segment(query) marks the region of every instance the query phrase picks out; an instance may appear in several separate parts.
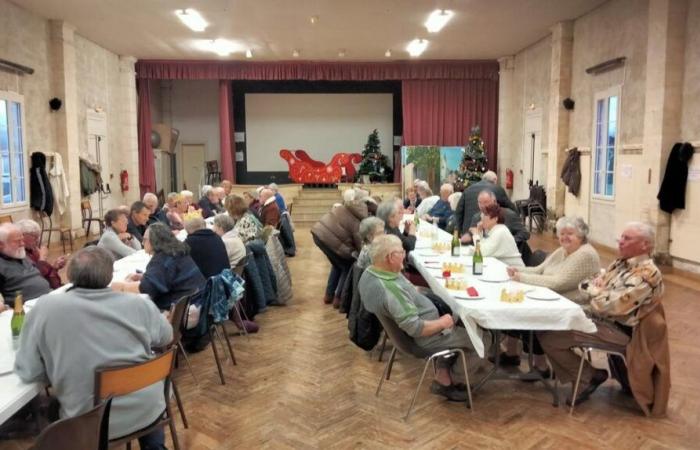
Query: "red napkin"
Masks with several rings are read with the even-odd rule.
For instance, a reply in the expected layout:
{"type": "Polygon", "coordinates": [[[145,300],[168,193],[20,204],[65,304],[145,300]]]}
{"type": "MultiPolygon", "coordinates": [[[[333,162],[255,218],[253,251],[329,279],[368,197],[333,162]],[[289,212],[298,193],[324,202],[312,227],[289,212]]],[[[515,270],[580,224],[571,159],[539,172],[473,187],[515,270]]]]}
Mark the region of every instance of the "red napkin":
{"type": "Polygon", "coordinates": [[[479,294],[477,290],[473,287],[471,286],[469,287],[468,287],[466,291],[467,291],[468,295],[472,297],[476,297],[480,295],[479,294]]]}

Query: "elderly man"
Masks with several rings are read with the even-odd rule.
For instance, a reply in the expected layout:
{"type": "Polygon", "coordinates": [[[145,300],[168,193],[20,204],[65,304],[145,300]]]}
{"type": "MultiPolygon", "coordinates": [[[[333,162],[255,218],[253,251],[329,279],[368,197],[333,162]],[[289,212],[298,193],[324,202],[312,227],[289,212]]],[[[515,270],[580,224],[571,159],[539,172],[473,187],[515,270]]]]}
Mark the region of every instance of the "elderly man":
{"type": "Polygon", "coordinates": [[[281,218],[281,213],[273,191],[268,188],[263,188],[260,193],[260,201],[261,203],[260,216],[263,226],[269,225],[277,228],[281,218]]]}
{"type": "MultiPolygon", "coordinates": [[[[489,206],[497,203],[497,196],[489,189],[484,189],[479,193],[477,202],[478,206],[478,211],[472,217],[469,223],[469,228],[461,237],[462,243],[471,243],[473,234],[484,231],[480,228],[481,217],[481,213],[489,206]]],[[[504,223],[513,236],[519,249],[526,243],[530,236],[520,216],[513,210],[506,208],[500,208],[504,218],[504,223]]]]}
{"type": "MultiPolygon", "coordinates": [[[[67,268],[68,277],[73,286],[69,291],[39,298],[31,313],[26,316],[15,361],[15,373],[23,382],[49,382],[60,403],[60,416],[64,418],[77,416],[93,408],[94,379],[96,367],[141,363],[152,358],[151,348],[167,345],[172,339],[172,327],[153,302],[138,295],[113,292],[108,286],[113,276],[112,257],[106,250],[93,246],[79,250],[72,258],[67,268]]],[[[116,438],[132,433],[155,422],[165,410],[163,384],[159,382],[132,394],[115,398],[112,403],[109,420],[109,438],[116,438]]],[[[159,429],[139,439],[141,449],[164,449],[164,430],[159,429]]]]}
{"type": "Polygon", "coordinates": [[[219,274],[225,269],[230,268],[227,250],[222,238],[213,231],[207,228],[204,219],[197,217],[185,221],[185,229],[188,235],[185,242],[190,248],[190,256],[206,279],[219,274]]]}
{"type": "Polygon", "coordinates": [[[126,231],[139,241],[139,243],[143,243],[143,236],[148,226],[149,219],[151,214],[151,211],[146,204],[140,201],[136,201],[131,206],[129,213],[129,218],[126,231]]]}
{"type": "Polygon", "coordinates": [[[214,192],[216,195],[216,200],[215,205],[217,214],[223,212],[224,210],[223,206],[223,202],[226,196],[225,190],[223,187],[219,186],[213,188],[214,192]]]}
{"type": "MultiPolygon", "coordinates": [[[[436,352],[451,348],[473,349],[465,328],[454,327],[458,317],[448,314],[441,315],[433,302],[421,293],[401,274],[405,253],[400,240],[394,235],[382,235],[374,238],[370,248],[371,266],[365,270],[359,282],[360,297],[365,308],[371,313],[393,321],[422,348],[431,352],[436,352]]],[[[435,379],[431,387],[432,392],[443,396],[452,401],[466,401],[466,394],[463,386],[459,387],[454,384],[450,368],[459,369],[461,364],[454,365],[456,358],[448,359],[440,358],[435,379]]]]}
{"type": "Polygon", "coordinates": [[[268,188],[274,192],[275,200],[280,211],[280,213],[287,211],[287,209],[285,201],[283,197],[279,191],[279,186],[275,183],[269,183],[268,188]]]}
{"type": "Polygon", "coordinates": [[[473,216],[478,212],[478,208],[477,199],[480,192],[486,189],[491,190],[495,195],[500,206],[511,210],[517,213],[517,208],[508,197],[504,189],[497,184],[497,175],[492,171],[487,171],[482,176],[482,180],[476,183],[472,184],[466,189],[465,189],[455,212],[455,224],[461,235],[464,234],[469,227],[473,216]]]}
{"type": "Polygon", "coordinates": [[[437,224],[440,229],[445,229],[448,221],[453,214],[449,201],[449,197],[454,191],[453,185],[446,183],[440,187],[440,198],[430,210],[428,213],[422,216],[423,219],[437,224]]]}
{"type": "Polygon", "coordinates": [[[14,305],[14,299],[17,293],[21,292],[25,300],[36,298],[49,292],[51,288],[48,282],[27,256],[24,243],[22,231],[15,224],[7,223],[0,226],[0,290],[7,305],[14,305]]]}
{"type": "Polygon", "coordinates": [[[216,215],[218,209],[217,205],[218,201],[218,195],[213,187],[209,185],[202,186],[202,196],[198,202],[203,218],[207,218],[216,215]]]}
{"type": "MultiPolygon", "coordinates": [[[[590,334],[577,331],[554,331],[538,333],[540,343],[550,361],[558,379],[564,383],[576,380],[581,357],[571,351],[572,347],[586,343],[594,343],[624,345],[628,344],[634,328],[639,322],[639,310],[659,302],[663,291],[662,275],[651,258],[655,239],[653,229],[648,225],[636,221],[626,225],[618,242],[618,250],[619,258],[612,263],[606,271],[595,277],[580,283],[579,290],[590,298],[590,311],[597,328],[596,333],[590,334]]],[[[586,400],[608,377],[607,371],[593,368],[587,363],[582,372],[582,386],[575,401],[577,405],[586,400]]],[[[570,404],[573,400],[569,399],[566,403],[570,404]]]]}
{"type": "Polygon", "coordinates": [[[147,227],[153,223],[159,222],[164,223],[169,226],[169,222],[166,216],[166,212],[159,206],[159,201],[156,195],[152,193],[148,192],[144,196],[142,201],[148,208],[150,212],[149,218],[147,222],[147,227]]]}
{"type": "Polygon", "coordinates": [[[431,189],[426,181],[421,181],[418,185],[417,192],[421,199],[420,203],[415,209],[415,214],[421,217],[428,213],[437,202],[439,201],[440,197],[433,194],[431,189]]]}
{"type": "Polygon", "coordinates": [[[63,285],[58,272],[66,265],[66,256],[64,255],[57,258],[53,265],[47,259],[49,249],[45,246],[39,247],[39,243],[41,239],[41,229],[38,223],[29,219],[25,219],[17,222],[17,227],[22,231],[25,249],[27,256],[34,264],[53,290],[63,285]]]}

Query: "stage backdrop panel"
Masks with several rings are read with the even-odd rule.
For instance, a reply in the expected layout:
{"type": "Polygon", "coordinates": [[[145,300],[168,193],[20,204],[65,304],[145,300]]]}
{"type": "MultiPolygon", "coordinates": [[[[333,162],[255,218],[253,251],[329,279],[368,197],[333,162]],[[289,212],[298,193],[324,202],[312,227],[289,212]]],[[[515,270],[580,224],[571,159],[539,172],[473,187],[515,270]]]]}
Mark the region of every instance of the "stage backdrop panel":
{"type": "Polygon", "coordinates": [[[440,185],[445,182],[454,183],[457,177],[464,152],[464,147],[446,146],[401,146],[402,178],[403,182],[402,189],[404,197],[406,188],[411,187],[416,178],[427,181],[432,189],[434,194],[438,195],[440,185]]]}
{"type": "Polygon", "coordinates": [[[312,159],[328,163],[334,154],[340,152],[361,153],[372,130],[378,128],[382,152],[392,160],[393,103],[392,94],[245,94],[247,171],[288,171],[287,163],[279,156],[279,150],[284,148],[292,150],[305,149],[312,159]]]}

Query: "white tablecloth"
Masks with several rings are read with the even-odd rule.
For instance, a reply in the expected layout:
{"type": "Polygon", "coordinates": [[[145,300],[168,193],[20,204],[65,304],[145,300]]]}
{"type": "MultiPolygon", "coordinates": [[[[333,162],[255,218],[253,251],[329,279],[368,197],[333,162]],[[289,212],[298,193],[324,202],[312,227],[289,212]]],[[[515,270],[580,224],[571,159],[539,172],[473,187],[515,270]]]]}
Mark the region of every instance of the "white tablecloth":
{"type": "MultiPolygon", "coordinates": [[[[479,328],[499,330],[577,330],[591,333],[596,331],[595,324],[586,316],[579,305],[545,288],[537,287],[538,292],[546,292],[559,298],[555,300],[533,300],[526,295],[523,303],[507,303],[500,301],[502,288],[516,288],[528,291],[535,290],[534,286],[511,281],[497,282],[488,282],[472,275],[472,256],[466,256],[466,247],[461,247],[465,256],[457,257],[450,256],[449,252],[439,255],[432,250],[433,238],[420,236],[432,225],[422,221],[417,236],[416,250],[410,253],[410,259],[415,266],[428,283],[432,291],[446,301],[461,318],[478,354],[484,357],[484,346],[479,328]],[[465,273],[453,273],[452,278],[462,278],[471,286],[475,287],[484,298],[480,300],[457,300],[445,287],[445,281],[441,276],[442,269],[432,269],[428,267],[437,267],[448,261],[465,264],[465,273]]],[[[495,279],[507,280],[506,265],[493,258],[485,258],[484,277],[495,279]]],[[[440,229],[437,234],[437,241],[450,243],[452,237],[440,229]]]]}

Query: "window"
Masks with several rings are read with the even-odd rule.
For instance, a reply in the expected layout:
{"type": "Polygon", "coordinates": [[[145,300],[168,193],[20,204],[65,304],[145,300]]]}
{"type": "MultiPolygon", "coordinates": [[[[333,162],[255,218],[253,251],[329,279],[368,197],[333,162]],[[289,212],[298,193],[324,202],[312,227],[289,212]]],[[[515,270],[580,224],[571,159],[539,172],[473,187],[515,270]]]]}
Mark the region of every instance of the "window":
{"type": "Polygon", "coordinates": [[[2,178],[0,189],[1,206],[4,208],[22,206],[27,203],[27,177],[25,172],[24,123],[23,98],[16,94],[0,91],[0,163],[2,178]]]}
{"type": "Polygon", "coordinates": [[[616,146],[618,141],[619,132],[620,90],[617,86],[595,97],[595,108],[593,162],[593,196],[606,199],[613,199],[614,195],[616,146]]]}

